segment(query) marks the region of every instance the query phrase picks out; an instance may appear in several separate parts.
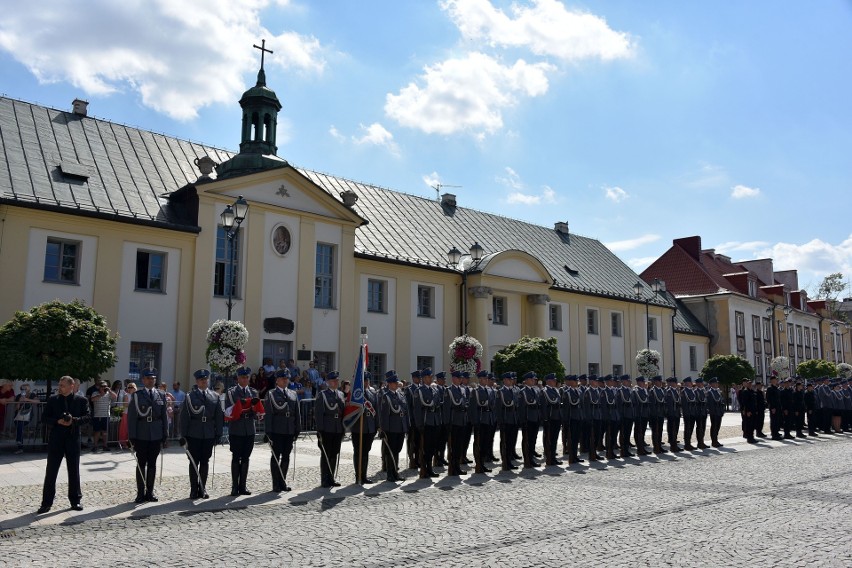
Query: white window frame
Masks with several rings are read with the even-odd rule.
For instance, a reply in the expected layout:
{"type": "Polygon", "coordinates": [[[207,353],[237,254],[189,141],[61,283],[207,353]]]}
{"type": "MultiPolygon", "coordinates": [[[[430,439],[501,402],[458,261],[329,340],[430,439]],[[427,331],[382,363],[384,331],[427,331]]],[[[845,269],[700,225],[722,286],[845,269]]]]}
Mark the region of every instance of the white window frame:
{"type": "Polygon", "coordinates": [[[587,316],[586,327],[587,335],[599,335],[599,310],[592,308],[586,308],[587,316]]]}
{"type": "Polygon", "coordinates": [[[48,237],[46,242],[43,269],[43,281],[47,283],[55,283],[69,285],[79,285],[80,269],[80,262],[82,250],[82,242],[70,239],[54,237],[48,237]],[[58,256],[58,263],[56,266],[56,277],[48,277],[47,273],[48,267],[47,263],[48,255],[48,248],[52,245],[59,247],[58,256]],[[66,247],[71,246],[76,247],[73,257],[73,268],[63,266],[66,255],[66,247]],[[67,270],[73,270],[73,278],[63,278],[63,272],[67,270]]]}
{"type": "Polygon", "coordinates": [[[435,318],[435,287],[426,285],[419,284],[417,288],[417,317],[430,318],[435,318]]]}

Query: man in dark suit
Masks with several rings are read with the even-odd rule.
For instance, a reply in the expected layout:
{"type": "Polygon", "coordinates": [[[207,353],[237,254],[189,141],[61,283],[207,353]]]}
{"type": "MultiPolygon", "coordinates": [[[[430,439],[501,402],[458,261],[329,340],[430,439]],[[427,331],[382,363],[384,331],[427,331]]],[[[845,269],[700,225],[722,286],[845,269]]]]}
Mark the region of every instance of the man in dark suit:
{"type": "Polygon", "coordinates": [[[42,514],[49,511],[54,501],[56,489],[56,478],[64,457],[68,473],[68,493],[71,509],[79,511],[83,509],[81,502],[82,496],[80,484],[79,462],[80,454],[80,424],[89,418],[88,403],[85,398],[74,393],[74,380],[69,376],[64,376],[59,380],[58,393],[51,396],[46,403],[42,419],[46,425],[51,426],[48,443],[48,454],[42,501],[36,514],[42,514]]]}

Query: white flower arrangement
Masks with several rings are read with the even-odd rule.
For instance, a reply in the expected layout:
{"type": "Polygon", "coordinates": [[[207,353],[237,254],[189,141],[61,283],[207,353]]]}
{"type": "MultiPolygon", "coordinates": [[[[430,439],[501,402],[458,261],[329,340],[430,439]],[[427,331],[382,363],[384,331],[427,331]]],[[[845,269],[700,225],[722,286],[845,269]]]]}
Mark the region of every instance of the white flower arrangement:
{"type": "Polygon", "coordinates": [[[656,350],[646,349],[642,349],[637,354],[635,359],[640,375],[645,378],[649,379],[660,374],[660,354],[656,350]]]}
{"type": "Polygon", "coordinates": [[[772,376],[780,379],[784,379],[788,378],[790,374],[789,359],[784,356],[779,356],[772,359],[770,363],[770,367],[772,372],[772,376]]]}
{"type": "Polygon", "coordinates": [[[852,378],[852,365],[845,363],[839,363],[838,366],[838,373],[841,378],[849,379],[852,378]]]}
{"type": "Polygon", "coordinates": [[[464,335],[455,338],[451,343],[449,347],[449,355],[451,363],[451,370],[455,370],[474,374],[480,370],[481,366],[481,358],[483,354],[483,349],[481,343],[473,337],[468,335],[464,335]]]}
{"type": "Polygon", "coordinates": [[[241,322],[232,320],[218,320],[212,324],[207,333],[208,345],[206,355],[207,362],[212,370],[226,374],[231,374],[246,362],[246,356],[243,348],[249,339],[249,334],[245,326],[241,322]]]}

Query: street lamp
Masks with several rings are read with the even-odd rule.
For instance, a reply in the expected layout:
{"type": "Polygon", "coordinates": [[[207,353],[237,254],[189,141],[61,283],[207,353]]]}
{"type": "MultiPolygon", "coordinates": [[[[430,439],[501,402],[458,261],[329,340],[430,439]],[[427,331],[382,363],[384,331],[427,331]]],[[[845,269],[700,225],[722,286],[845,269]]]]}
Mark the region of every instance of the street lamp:
{"type": "MultiPolygon", "coordinates": [[[[649,318],[649,304],[650,300],[644,297],[644,301],[646,309],[646,345],[648,349],[650,349],[649,318]]],[[[655,278],[651,284],[651,288],[655,295],[656,296],[661,291],[665,291],[665,283],[657,278],[655,278]]],[[[644,286],[641,281],[637,281],[633,288],[636,298],[640,299],[643,294],[644,286]]]]}
{"type": "Polygon", "coordinates": [[[245,220],[249,206],[243,196],[239,196],[237,200],[232,204],[227,206],[220,216],[222,226],[226,232],[228,246],[231,248],[225,252],[229,254],[230,264],[224,275],[228,289],[227,314],[227,319],[232,320],[233,293],[235,282],[236,247],[234,241],[235,238],[243,221],[245,220]]]}
{"type": "Polygon", "coordinates": [[[837,333],[840,327],[835,323],[831,323],[830,330],[832,334],[832,349],[834,357],[834,362],[836,363],[838,362],[837,347],[837,333]]]}
{"type": "Polygon", "coordinates": [[[484,248],[475,241],[469,250],[469,255],[472,262],[467,267],[461,264],[463,253],[454,246],[447,252],[447,258],[449,265],[453,266],[456,270],[460,270],[462,277],[461,299],[462,309],[462,319],[460,329],[462,335],[466,335],[468,323],[467,316],[467,274],[477,267],[479,262],[484,257],[484,248]]]}

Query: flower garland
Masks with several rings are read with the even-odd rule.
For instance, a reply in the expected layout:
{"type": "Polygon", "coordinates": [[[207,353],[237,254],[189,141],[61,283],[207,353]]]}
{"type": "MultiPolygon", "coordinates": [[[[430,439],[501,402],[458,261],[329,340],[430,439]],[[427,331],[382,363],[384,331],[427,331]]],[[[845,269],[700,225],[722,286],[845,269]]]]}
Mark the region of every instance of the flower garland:
{"type": "Polygon", "coordinates": [[[770,365],[772,372],[772,376],[780,379],[784,379],[788,378],[790,374],[789,365],[789,359],[784,356],[779,356],[771,359],[770,365]]]}
{"type": "Polygon", "coordinates": [[[840,363],[838,366],[838,373],[841,378],[849,379],[852,378],[852,365],[845,363],[840,363]]]}
{"type": "Polygon", "coordinates": [[[637,354],[635,360],[637,364],[638,370],[641,376],[647,379],[659,375],[660,370],[659,366],[660,362],[660,354],[656,350],[646,349],[642,349],[637,354]]]}
{"type": "Polygon", "coordinates": [[[243,348],[247,342],[249,335],[247,329],[241,322],[232,320],[218,320],[212,324],[207,333],[208,346],[206,352],[206,360],[212,370],[228,375],[232,373],[246,362],[246,356],[243,348]]]}
{"type": "Polygon", "coordinates": [[[475,373],[479,371],[481,367],[481,363],[480,359],[483,354],[483,349],[481,343],[473,337],[468,335],[464,335],[455,338],[451,343],[449,347],[449,355],[451,362],[451,370],[455,370],[463,372],[475,373]]]}

